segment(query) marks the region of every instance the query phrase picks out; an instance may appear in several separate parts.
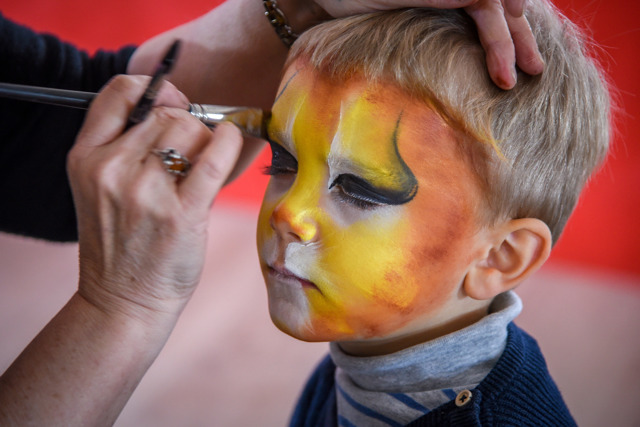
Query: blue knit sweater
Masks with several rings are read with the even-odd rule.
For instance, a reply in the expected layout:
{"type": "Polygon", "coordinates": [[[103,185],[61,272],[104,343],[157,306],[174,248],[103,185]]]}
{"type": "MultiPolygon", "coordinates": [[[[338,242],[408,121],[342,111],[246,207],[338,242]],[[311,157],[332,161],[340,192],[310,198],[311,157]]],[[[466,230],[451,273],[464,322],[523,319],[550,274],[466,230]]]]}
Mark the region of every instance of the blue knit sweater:
{"type": "MultiPolygon", "coordinates": [[[[0,156],[3,160],[0,176],[0,231],[58,241],[77,241],[76,217],[66,171],[66,157],[84,120],[85,111],[69,108],[5,99],[0,99],[0,156]]],[[[134,47],[126,47],[116,52],[98,51],[92,56],[51,35],[37,33],[26,27],[8,20],[0,12],[0,82],[22,84],[96,92],[116,74],[125,73],[128,62],[134,51],[134,47]]]]}
{"type": "MultiPolygon", "coordinates": [[[[508,327],[508,335],[506,347],[497,364],[487,376],[472,392],[472,398],[467,404],[458,407],[453,400],[409,424],[410,427],[426,426],[576,426],[574,421],[547,369],[545,361],[535,340],[512,322],[508,327]]],[[[317,427],[322,426],[336,426],[336,396],[334,379],[335,366],[328,355],[318,366],[305,387],[292,417],[291,426],[317,427]]]]}

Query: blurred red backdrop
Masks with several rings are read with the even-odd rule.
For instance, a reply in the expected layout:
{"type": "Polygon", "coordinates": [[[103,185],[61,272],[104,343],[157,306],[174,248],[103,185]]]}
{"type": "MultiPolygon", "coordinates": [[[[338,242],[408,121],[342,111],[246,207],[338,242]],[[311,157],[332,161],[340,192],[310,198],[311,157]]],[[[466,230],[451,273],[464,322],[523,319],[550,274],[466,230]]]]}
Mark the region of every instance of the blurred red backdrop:
{"type": "MultiPolygon", "coordinates": [[[[576,0],[556,0],[556,5],[570,18],[582,26],[602,48],[600,58],[616,89],[620,108],[616,118],[616,130],[612,152],[604,167],[588,187],[551,258],[552,263],[588,268],[611,270],[640,276],[640,230],[635,217],[640,210],[640,145],[633,142],[633,136],[638,134],[637,120],[640,116],[640,63],[638,59],[640,40],[640,3],[623,0],[599,0],[588,2],[576,0]]],[[[113,49],[129,43],[138,44],[151,36],[199,16],[219,4],[221,0],[193,0],[186,2],[171,0],[115,0],[95,3],[84,0],[53,1],[49,0],[0,0],[0,9],[7,17],[41,31],[51,32],[89,51],[100,48],[113,49]]],[[[254,208],[259,203],[267,180],[260,173],[260,167],[269,162],[264,154],[243,177],[224,190],[218,201],[240,203],[254,208]]]]}

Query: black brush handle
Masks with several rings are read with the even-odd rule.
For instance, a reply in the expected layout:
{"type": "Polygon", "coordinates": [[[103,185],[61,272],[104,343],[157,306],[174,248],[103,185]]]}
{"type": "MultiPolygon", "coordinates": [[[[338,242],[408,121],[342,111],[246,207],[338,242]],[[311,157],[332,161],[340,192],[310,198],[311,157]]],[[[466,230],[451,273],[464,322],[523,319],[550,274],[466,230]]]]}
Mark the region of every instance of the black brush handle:
{"type": "Polygon", "coordinates": [[[27,101],[83,109],[88,109],[91,102],[96,96],[96,93],[34,86],[5,83],[0,83],[0,97],[23,101],[27,101]]]}

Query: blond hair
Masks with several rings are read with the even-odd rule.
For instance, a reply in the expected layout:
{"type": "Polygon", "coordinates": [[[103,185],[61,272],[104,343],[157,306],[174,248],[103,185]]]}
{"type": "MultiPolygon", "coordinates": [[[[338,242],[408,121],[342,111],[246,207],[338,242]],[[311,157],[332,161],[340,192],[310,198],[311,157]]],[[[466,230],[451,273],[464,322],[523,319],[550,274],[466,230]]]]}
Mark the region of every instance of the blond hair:
{"type": "Polygon", "coordinates": [[[423,100],[438,111],[451,125],[463,131],[465,138],[483,143],[464,143],[484,190],[489,222],[510,218],[537,218],[549,225],[555,243],[574,208],[582,189],[589,177],[606,156],[609,138],[609,96],[606,81],[595,60],[590,56],[580,31],[547,1],[529,1],[526,13],[546,65],[543,75],[531,77],[519,71],[517,86],[509,91],[501,90],[492,83],[486,70],[485,53],[479,42],[473,22],[461,10],[409,9],[356,16],[324,23],[304,33],[291,49],[288,64],[302,57],[316,69],[338,79],[346,79],[357,72],[373,82],[396,85],[409,95],[423,100]]]}

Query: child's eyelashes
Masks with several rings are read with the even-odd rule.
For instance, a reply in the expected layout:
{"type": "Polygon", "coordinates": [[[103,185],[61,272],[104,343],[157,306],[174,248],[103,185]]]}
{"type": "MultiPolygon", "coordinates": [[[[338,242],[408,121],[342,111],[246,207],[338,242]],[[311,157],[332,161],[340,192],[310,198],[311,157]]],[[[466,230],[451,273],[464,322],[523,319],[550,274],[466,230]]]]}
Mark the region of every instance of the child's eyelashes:
{"type": "Polygon", "coordinates": [[[409,186],[405,189],[394,189],[383,187],[377,187],[365,180],[355,175],[349,174],[342,174],[337,177],[329,188],[338,187],[343,194],[351,199],[353,204],[362,208],[370,209],[382,206],[395,206],[404,204],[412,200],[417,191],[417,185],[409,186]]]}
{"type": "Polygon", "coordinates": [[[386,204],[382,195],[376,192],[372,186],[362,179],[352,174],[341,174],[331,184],[329,188],[335,188],[338,190],[336,194],[341,200],[364,210],[369,210],[386,204]]]}
{"type": "Polygon", "coordinates": [[[298,169],[298,164],[296,159],[286,150],[280,145],[274,142],[270,141],[269,142],[272,154],[271,164],[263,169],[263,173],[273,176],[288,174],[296,174],[298,169]]]}
{"type": "Polygon", "coordinates": [[[338,191],[335,193],[341,202],[349,204],[361,210],[371,210],[382,205],[373,201],[367,199],[359,195],[350,194],[345,191],[342,187],[338,187],[338,191]]]}
{"type": "Polygon", "coordinates": [[[272,164],[270,165],[264,166],[262,169],[262,173],[265,175],[273,176],[289,174],[294,174],[298,171],[292,169],[277,167],[272,164]]]}

